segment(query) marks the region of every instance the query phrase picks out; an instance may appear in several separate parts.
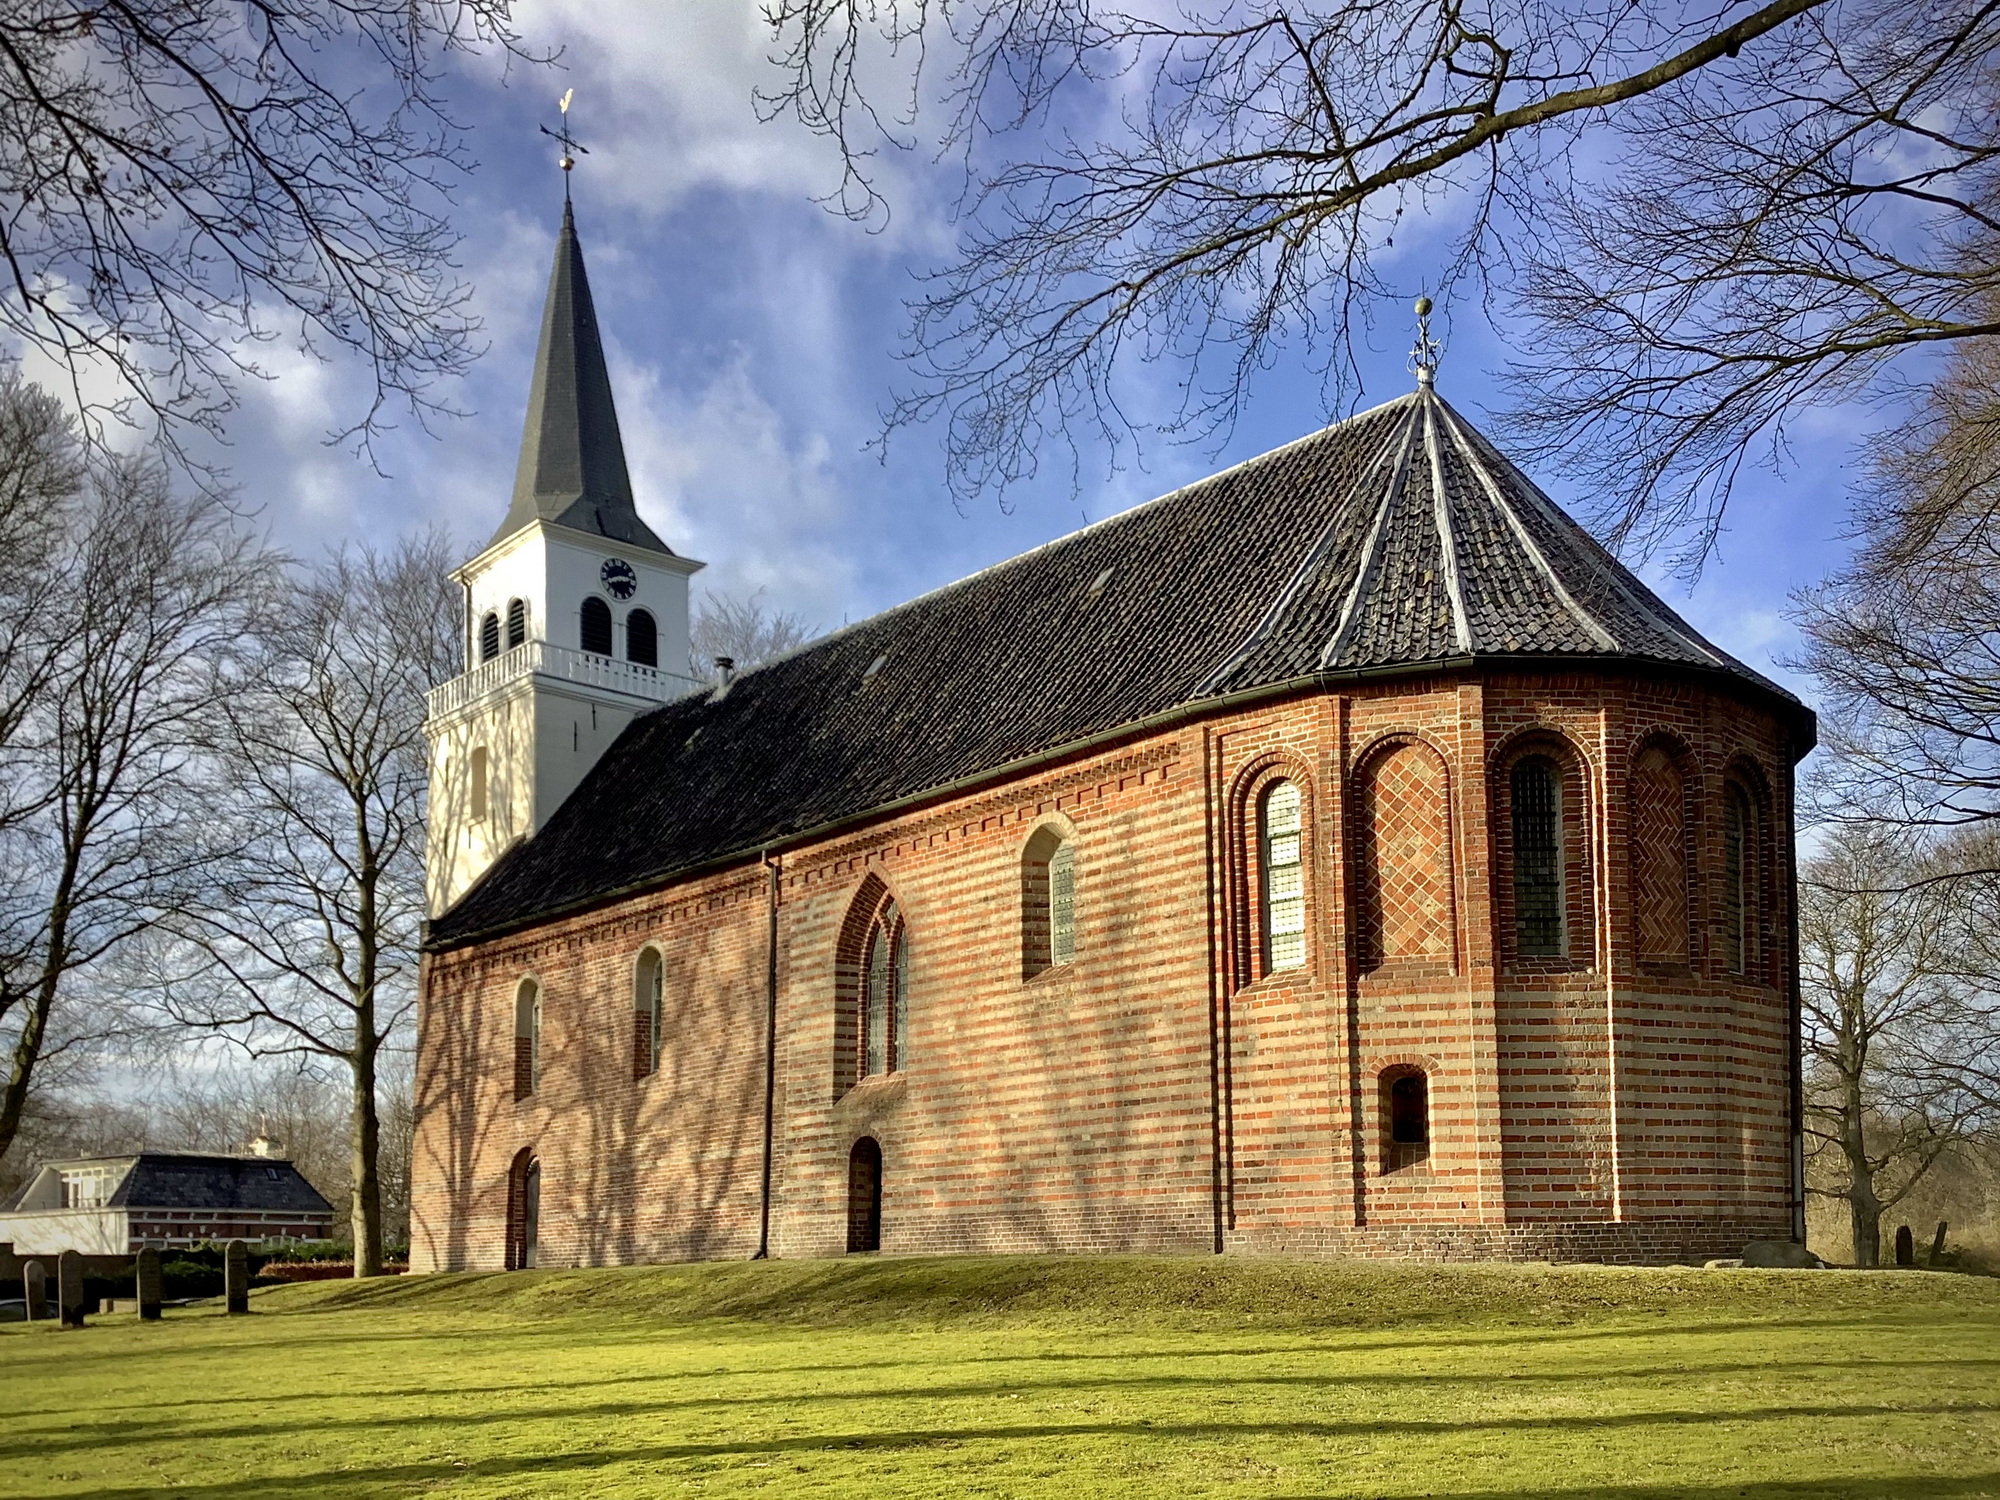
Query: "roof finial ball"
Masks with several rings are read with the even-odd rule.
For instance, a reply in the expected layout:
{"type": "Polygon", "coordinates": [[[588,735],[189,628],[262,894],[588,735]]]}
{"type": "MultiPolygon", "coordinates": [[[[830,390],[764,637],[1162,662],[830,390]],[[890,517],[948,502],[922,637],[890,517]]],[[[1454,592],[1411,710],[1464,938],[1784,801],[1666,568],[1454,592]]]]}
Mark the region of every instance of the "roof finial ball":
{"type": "Polygon", "coordinates": [[[1420,387],[1431,388],[1444,349],[1442,342],[1432,337],[1429,320],[1434,304],[1427,295],[1420,295],[1414,306],[1418,325],[1416,343],[1410,354],[1409,370],[1416,375],[1420,387]]]}

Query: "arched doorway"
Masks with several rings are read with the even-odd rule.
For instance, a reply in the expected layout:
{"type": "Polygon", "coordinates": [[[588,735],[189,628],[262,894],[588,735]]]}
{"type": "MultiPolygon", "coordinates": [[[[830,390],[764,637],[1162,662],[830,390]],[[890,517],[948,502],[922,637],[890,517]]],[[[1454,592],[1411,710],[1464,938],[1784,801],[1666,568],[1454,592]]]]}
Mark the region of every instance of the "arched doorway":
{"type": "Polygon", "coordinates": [[[541,1178],[540,1163],[529,1148],[523,1148],[517,1155],[510,1170],[505,1265],[508,1270],[530,1268],[536,1266],[541,1178]]]}
{"type": "Polygon", "coordinates": [[[849,1253],[865,1253],[879,1251],[881,1231],[882,1157],[879,1143],[871,1137],[863,1136],[856,1141],[850,1153],[847,1248],[849,1253]]]}

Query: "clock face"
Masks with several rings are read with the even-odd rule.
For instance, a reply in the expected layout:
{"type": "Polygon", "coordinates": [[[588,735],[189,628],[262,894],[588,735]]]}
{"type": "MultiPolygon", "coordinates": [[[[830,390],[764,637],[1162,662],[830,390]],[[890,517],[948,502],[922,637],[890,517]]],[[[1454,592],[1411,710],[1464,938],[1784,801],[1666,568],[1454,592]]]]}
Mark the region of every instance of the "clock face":
{"type": "Polygon", "coordinates": [[[606,591],[620,601],[629,600],[636,591],[638,581],[635,569],[626,561],[619,559],[609,559],[601,567],[601,578],[606,591]]]}

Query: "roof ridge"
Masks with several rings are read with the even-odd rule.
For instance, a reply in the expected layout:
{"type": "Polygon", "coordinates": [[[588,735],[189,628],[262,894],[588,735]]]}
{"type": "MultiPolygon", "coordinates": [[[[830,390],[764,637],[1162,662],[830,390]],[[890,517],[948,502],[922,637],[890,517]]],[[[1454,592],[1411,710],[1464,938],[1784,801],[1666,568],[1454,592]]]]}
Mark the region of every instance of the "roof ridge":
{"type": "Polygon", "coordinates": [[[1410,454],[1414,444],[1415,420],[1406,420],[1401,435],[1403,440],[1395,468],[1364,545],[1362,557],[1333,633],[1321,653],[1319,665],[1324,669],[1332,666],[1342,651],[1358,617],[1360,604],[1379,565],[1387,519],[1395,508],[1404,486],[1410,454]]]}
{"type": "Polygon", "coordinates": [[[1454,640],[1460,651],[1469,652],[1475,649],[1470,620],[1465,606],[1451,509],[1443,472],[1443,462],[1437,435],[1437,398],[1427,382],[1421,388],[1425,444],[1431,468],[1433,492],[1433,518],[1437,531],[1445,589],[1452,608],[1454,640]]]}
{"type": "Polygon", "coordinates": [[[1217,482],[1241,470],[1266,461],[1346,427],[1362,422],[1402,403],[1413,403],[1418,393],[1410,392],[1316,429],[1256,455],[1057,536],[843,626],[737,672],[732,686],[739,686],[753,675],[823,648],[833,642],[976,581],[1026,563],[1092,533],[1124,521],[1217,482]]]}

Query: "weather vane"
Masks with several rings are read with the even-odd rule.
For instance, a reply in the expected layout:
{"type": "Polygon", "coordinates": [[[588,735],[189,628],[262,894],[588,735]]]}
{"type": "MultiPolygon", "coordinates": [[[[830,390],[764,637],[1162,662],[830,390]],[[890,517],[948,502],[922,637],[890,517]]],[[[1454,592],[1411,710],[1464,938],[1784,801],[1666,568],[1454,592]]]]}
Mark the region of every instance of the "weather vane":
{"type": "Polygon", "coordinates": [[[573,88],[567,90],[559,102],[561,118],[559,131],[550,131],[545,125],[538,127],[542,133],[558,141],[564,152],[559,161],[564,175],[565,203],[570,201],[570,174],[575,164],[575,156],[589,153],[572,135],[567,117],[570,109],[574,92],[573,88]]]}
{"type": "Polygon", "coordinates": [[[1434,304],[1428,296],[1419,296],[1414,307],[1418,322],[1417,341],[1410,353],[1408,367],[1417,377],[1420,386],[1431,387],[1445,346],[1431,335],[1429,319],[1434,304]]]}

